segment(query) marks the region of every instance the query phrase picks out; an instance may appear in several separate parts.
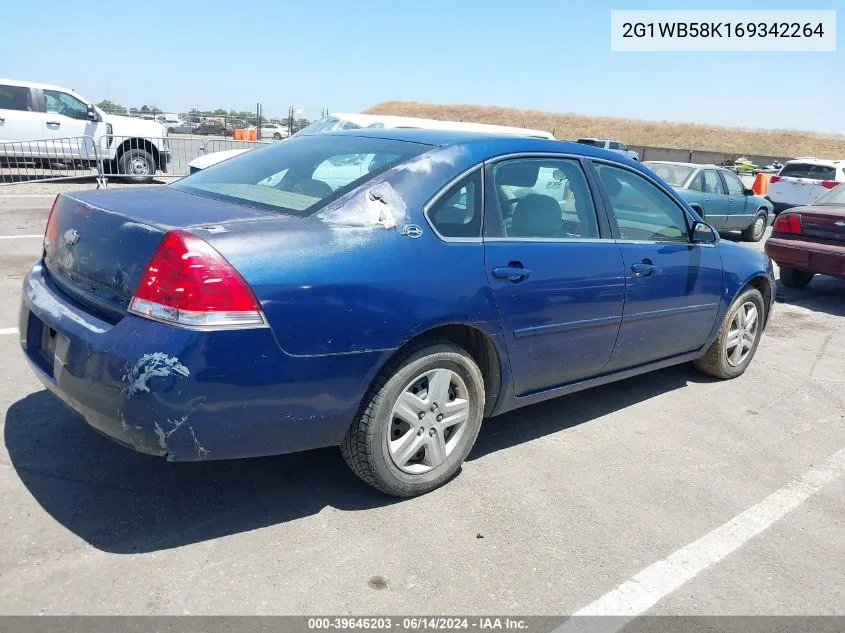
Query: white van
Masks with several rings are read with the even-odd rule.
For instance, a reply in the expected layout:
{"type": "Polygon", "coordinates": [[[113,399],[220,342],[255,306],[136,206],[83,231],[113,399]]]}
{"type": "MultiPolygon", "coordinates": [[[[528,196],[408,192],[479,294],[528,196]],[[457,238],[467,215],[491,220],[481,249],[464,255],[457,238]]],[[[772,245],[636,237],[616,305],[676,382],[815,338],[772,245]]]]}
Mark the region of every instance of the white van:
{"type": "MultiPolygon", "coordinates": [[[[296,134],[326,133],[341,130],[387,128],[457,130],[484,133],[523,136],[555,140],[552,134],[544,131],[515,127],[475,123],[447,121],[388,115],[381,115],[350,113],[332,113],[312,123],[296,134]]],[[[189,163],[189,173],[194,173],[222,161],[249,151],[250,148],[241,148],[210,153],[198,157],[189,163]]]]}
{"type": "Polygon", "coordinates": [[[110,173],[121,174],[136,182],[148,181],[158,170],[165,172],[171,159],[170,147],[166,129],[157,122],[106,114],[90,101],[68,89],[59,86],[0,78],[0,156],[13,156],[17,159],[54,160],[73,160],[94,165],[99,154],[110,173]]]}

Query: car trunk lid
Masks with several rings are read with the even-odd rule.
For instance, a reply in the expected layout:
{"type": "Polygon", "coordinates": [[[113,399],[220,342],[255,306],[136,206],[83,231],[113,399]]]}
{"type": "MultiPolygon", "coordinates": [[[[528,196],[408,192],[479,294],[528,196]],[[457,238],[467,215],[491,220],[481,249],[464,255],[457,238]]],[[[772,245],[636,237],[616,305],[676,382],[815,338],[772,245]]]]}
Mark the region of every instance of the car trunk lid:
{"type": "Polygon", "coordinates": [[[801,232],[803,236],[840,242],[845,242],[845,206],[808,206],[789,210],[790,212],[799,214],[801,218],[801,232]]]}
{"type": "Polygon", "coordinates": [[[164,187],[129,190],[91,191],[60,195],[54,204],[45,238],[44,261],[50,278],[58,288],[84,308],[113,324],[125,315],[130,300],[151,257],[167,231],[176,228],[196,229],[202,237],[225,231],[226,224],[267,220],[285,221],[294,219],[271,212],[199,197],[164,187]]]}

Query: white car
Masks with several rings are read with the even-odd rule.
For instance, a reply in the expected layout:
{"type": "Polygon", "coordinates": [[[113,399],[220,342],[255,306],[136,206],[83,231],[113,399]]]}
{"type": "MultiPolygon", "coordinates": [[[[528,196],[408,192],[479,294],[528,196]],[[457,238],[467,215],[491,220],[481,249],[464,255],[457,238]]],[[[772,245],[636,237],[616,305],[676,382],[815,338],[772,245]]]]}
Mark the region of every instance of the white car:
{"type": "Polygon", "coordinates": [[[280,140],[289,136],[289,132],[286,126],[270,123],[265,123],[260,126],[259,138],[264,139],[280,140]]]}
{"type": "Polygon", "coordinates": [[[90,101],[68,89],[59,86],[0,78],[0,156],[49,161],[76,161],[95,165],[98,155],[104,162],[104,167],[112,173],[125,175],[137,183],[149,180],[159,170],[166,173],[171,156],[167,130],[157,122],[106,114],[90,101]]]}
{"type": "Polygon", "coordinates": [[[625,144],[619,141],[610,139],[582,138],[578,138],[577,143],[588,145],[618,153],[627,157],[635,161],[639,161],[639,156],[637,152],[628,148],[625,144]]]}
{"type": "MultiPolygon", "coordinates": [[[[552,134],[544,131],[524,128],[477,123],[446,121],[398,116],[349,113],[332,113],[312,123],[295,134],[306,134],[323,133],[341,130],[371,128],[408,128],[474,131],[484,133],[517,135],[556,140],[552,134]]],[[[252,148],[243,148],[210,153],[200,156],[189,163],[190,174],[245,152],[252,148]]]]}
{"type": "Polygon", "coordinates": [[[772,176],[767,187],[766,197],[772,204],[776,213],[798,206],[808,205],[824,193],[845,181],[845,160],[829,160],[806,157],[787,161],[776,175],[772,176]]]}

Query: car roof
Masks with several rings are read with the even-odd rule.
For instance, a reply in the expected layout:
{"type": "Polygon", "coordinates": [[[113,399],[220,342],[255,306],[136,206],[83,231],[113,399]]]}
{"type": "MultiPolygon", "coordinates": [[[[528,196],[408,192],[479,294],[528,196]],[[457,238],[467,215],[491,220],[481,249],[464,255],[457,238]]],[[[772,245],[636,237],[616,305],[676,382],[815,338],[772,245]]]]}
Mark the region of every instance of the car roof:
{"type": "Polygon", "coordinates": [[[823,166],[835,167],[839,166],[845,162],[845,160],[819,159],[814,157],[800,157],[798,158],[792,159],[785,162],[784,165],[799,163],[811,164],[823,166]]]}
{"type": "Polygon", "coordinates": [[[349,136],[375,138],[410,142],[439,147],[463,145],[483,146],[483,154],[491,157],[512,152],[526,153],[535,152],[550,152],[579,155],[610,160],[639,167],[640,163],[632,161],[615,152],[573,142],[507,134],[498,134],[456,130],[393,128],[380,128],[376,129],[358,129],[304,134],[300,133],[296,136],[349,136]]]}
{"type": "Polygon", "coordinates": [[[56,90],[78,94],[71,89],[66,87],[55,85],[28,81],[0,78],[0,84],[19,87],[35,88],[51,90],[56,90]]]}

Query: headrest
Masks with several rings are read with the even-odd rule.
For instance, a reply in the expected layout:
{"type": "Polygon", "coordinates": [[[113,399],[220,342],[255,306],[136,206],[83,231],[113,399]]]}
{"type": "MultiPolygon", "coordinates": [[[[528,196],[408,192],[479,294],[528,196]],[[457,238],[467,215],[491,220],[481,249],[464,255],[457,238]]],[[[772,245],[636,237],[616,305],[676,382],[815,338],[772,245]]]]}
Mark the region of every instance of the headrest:
{"type": "Polygon", "coordinates": [[[496,173],[496,180],[498,185],[504,185],[520,187],[533,187],[537,181],[540,163],[536,162],[518,161],[512,161],[500,166],[496,173]]]}
{"type": "Polygon", "coordinates": [[[562,224],[561,208],[554,198],[539,194],[531,194],[521,199],[516,205],[513,212],[511,230],[507,233],[511,236],[538,237],[554,236],[560,232],[562,224]]]}

